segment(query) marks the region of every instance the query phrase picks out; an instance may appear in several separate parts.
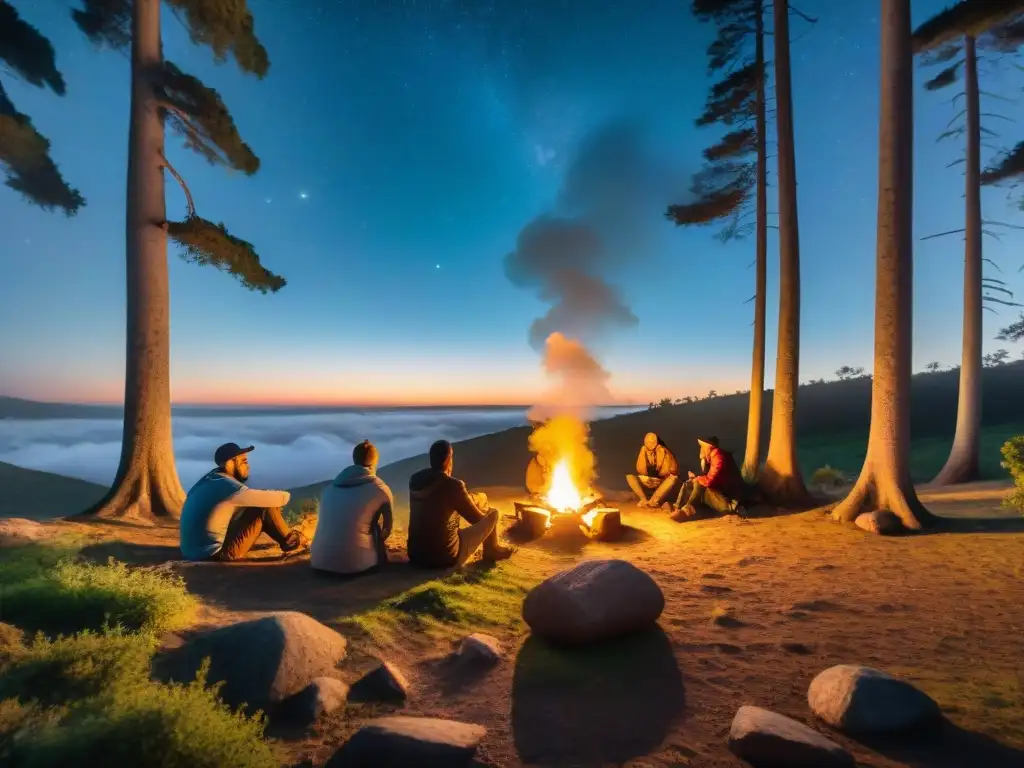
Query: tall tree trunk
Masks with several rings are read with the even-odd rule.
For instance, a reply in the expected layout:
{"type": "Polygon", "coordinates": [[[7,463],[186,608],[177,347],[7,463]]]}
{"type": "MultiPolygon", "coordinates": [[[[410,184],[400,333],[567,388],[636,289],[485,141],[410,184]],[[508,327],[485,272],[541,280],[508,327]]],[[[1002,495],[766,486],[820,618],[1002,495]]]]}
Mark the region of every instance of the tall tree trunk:
{"type": "Polygon", "coordinates": [[[148,74],[162,63],[160,0],[134,0],[132,14],[131,83],[126,232],[126,362],[124,420],[120,463],[111,489],[98,504],[80,515],[84,517],[174,518],[179,516],[185,495],[176,472],[172,441],[169,376],[169,290],[164,179],[164,121],[148,74]]]}
{"type": "Polygon", "coordinates": [[[766,464],[761,476],[761,485],[767,497],[775,503],[784,506],[798,506],[808,503],[809,496],[803,482],[796,450],[795,417],[798,388],[800,332],[800,267],[796,169],[793,127],[788,0],[774,0],[774,14],[775,74],[777,115],[780,294],[776,379],[773,401],[771,430],[766,464]]]}
{"type": "Polygon", "coordinates": [[[962,350],[956,430],[951,452],[944,466],[933,481],[937,486],[971,481],[979,478],[981,410],[982,341],[983,313],[982,288],[982,219],[980,189],[980,102],[975,37],[965,36],[965,107],[966,111],[965,230],[964,296],[962,350]]]}
{"type": "Polygon", "coordinates": [[[767,247],[767,205],[766,110],[766,68],[765,64],[763,2],[757,1],[756,6],[756,23],[755,61],[760,73],[756,97],[756,136],[757,146],[756,175],[756,245],[753,347],[746,447],[742,474],[748,482],[755,482],[759,471],[764,388],[766,299],[767,247]]]}
{"type": "Polygon", "coordinates": [[[866,458],[858,480],[848,496],[833,509],[833,518],[846,522],[853,521],[860,513],[874,509],[888,510],[898,516],[907,529],[918,530],[936,521],[917,498],[909,470],[910,428],[910,389],[912,370],[913,231],[913,64],[911,46],[910,0],[881,0],[881,74],[874,364],[870,429],[866,458]]]}

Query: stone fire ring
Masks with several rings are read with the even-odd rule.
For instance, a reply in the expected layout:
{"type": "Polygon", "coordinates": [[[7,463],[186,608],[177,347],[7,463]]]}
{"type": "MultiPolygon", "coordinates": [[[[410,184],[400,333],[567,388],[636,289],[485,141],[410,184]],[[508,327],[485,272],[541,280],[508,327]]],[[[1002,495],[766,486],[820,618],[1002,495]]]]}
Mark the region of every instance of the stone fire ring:
{"type": "Polygon", "coordinates": [[[515,516],[530,539],[540,538],[549,532],[555,537],[570,532],[581,531],[590,538],[602,541],[611,541],[620,538],[622,534],[621,514],[619,509],[604,506],[597,502],[574,512],[558,512],[539,502],[514,502],[515,516]],[[589,512],[595,512],[589,523],[583,517],[589,512]]]}

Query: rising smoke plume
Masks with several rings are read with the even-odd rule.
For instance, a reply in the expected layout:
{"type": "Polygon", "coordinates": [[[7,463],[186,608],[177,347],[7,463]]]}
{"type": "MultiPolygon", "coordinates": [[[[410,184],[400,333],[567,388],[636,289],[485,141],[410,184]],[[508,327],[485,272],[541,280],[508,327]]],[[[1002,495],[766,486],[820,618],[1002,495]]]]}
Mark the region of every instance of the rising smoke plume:
{"type": "Polygon", "coordinates": [[[530,415],[538,420],[568,410],[584,420],[590,407],[614,402],[608,386],[609,374],[595,358],[591,348],[613,330],[635,327],[639,321],[614,284],[627,270],[635,271],[649,263],[656,232],[664,229],[663,206],[685,183],[685,176],[668,171],[666,162],[648,150],[641,127],[628,121],[605,124],[584,140],[566,172],[555,206],[530,222],[520,232],[515,250],[505,257],[505,272],[514,285],[531,290],[551,307],[530,325],[529,344],[544,356],[543,365],[554,386],[530,415]]]}

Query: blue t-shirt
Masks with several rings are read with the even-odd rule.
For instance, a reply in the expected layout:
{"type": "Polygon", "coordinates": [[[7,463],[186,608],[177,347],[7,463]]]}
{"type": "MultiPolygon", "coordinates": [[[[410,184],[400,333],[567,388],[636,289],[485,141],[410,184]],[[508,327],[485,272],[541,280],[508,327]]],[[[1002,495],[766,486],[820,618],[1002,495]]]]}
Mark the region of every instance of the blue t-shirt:
{"type": "Polygon", "coordinates": [[[221,505],[228,499],[246,489],[246,485],[216,469],[203,476],[189,491],[180,516],[180,549],[187,560],[206,560],[218,553],[223,545],[226,532],[235,508],[233,505],[221,505]]]}

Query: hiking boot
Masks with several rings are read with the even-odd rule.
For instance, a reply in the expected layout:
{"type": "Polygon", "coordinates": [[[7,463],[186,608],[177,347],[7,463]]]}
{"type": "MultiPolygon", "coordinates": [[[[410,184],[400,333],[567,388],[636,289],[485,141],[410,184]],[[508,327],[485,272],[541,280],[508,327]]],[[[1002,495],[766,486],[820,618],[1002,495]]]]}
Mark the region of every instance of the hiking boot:
{"type": "Polygon", "coordinates": [[[692,518],[696,513],[695,508],[691,505],[687,504],[679,508],[671,515],[671,519],[678,522],[692,518]]]}
{"type": "Polygon", "coordinates": [[[297,530],[292,530],[288,535],[284,544],[280,545],[283,553],[290,555],[301,553],[309,548],[310,543],[306,536],[297,530]]]}
{"type": "Polygon", "coordinates": [[[481,555],[482,559],[491,562],[496,562],[508,559],[517,551],[517,548],[512,546],[499,546],[492,548],[484,547],[481,555]]]}
{"type": "Polygon", "coordinates": [[[661,506],[661,510],[667,513],[671,513],[673,510],[672,504],[668,502],[664,502],[661,506]]]}

